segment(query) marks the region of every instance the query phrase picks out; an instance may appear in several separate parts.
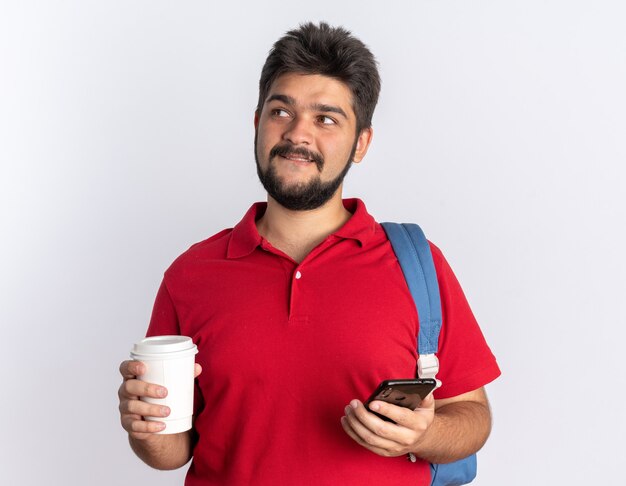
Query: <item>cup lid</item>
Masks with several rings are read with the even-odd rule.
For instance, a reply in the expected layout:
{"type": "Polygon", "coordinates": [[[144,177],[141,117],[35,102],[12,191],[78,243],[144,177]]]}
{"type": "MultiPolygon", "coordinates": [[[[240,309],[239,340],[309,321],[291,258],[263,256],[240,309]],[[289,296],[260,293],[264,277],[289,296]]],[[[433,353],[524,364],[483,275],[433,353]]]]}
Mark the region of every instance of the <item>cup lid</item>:
{"type": "Polygon", "coordinates": [[[174,335],[166,335],[162,336],[155,336],[146,338],[134,344],[132,353],[138,355],[145,354],[149,355],[165,353],[169,353],[188,350],[194,348],[195,346],[191,338],[186,336],[174,335]]]}

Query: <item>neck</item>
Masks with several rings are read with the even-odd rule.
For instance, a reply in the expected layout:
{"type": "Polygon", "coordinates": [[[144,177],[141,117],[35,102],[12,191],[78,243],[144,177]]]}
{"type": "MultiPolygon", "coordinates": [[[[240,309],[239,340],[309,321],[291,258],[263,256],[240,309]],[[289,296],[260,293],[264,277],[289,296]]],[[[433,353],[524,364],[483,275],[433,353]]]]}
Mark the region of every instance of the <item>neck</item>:
{"type": "Polygon", "coordinates": [[[260,235],[276,248],[282,251],[299,263],[320,243],[329,235],[343,226],[351,216],[351,213],[344,208],[341,197],[341,190],[338,190],[334,197],[324,205],[313,210],[303,211],[295,211],[285,208],[269,197],[266,211],[256,224],[260,235]]]}

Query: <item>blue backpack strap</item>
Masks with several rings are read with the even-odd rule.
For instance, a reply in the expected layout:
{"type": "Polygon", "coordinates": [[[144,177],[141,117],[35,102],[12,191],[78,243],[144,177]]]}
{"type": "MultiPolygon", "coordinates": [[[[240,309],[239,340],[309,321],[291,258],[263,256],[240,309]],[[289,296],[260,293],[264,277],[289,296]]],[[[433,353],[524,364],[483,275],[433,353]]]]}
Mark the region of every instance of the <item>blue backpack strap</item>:
{"type": "Polygon", "coordinates": [[[438,282],[429,244],[421,228],[416,224],[402,224],[386,222],[382,224],[400,264],[411,294],[416,305],[419,319],[419,333],[417,343],[419,356],[436,354],[438,348],[438,340],[442,322],[441,305],[438,282]]]}
{"type": "Polygon", "coordinates": [[[430,464],[431,474],[431,486],[456,486],[468,484],[475,479],[477,472],[477,458],[475,453],[465,458],[451,463],[441,464],[430,464]]]}
{"type": "MultiPolygon", "coordinates": [[[[435,355],[438,349],[438,339],[442,323],[442,313],[438,282],[429,244],[419,226],[415,224],[400,224],[387,222],[382,225],[391,243],[416,306],[419,320],[418,347],[418,376],[435,378],[438,368],[438,361],[435,355]]],[[[477,469],[476,455],[475,454],[449,464],[431,464],[431,486],[454,486],[467,484],[475,478],[477,469]]],[[[414,454],[409,454],[410,460],[416,461],[414,454]]]]}

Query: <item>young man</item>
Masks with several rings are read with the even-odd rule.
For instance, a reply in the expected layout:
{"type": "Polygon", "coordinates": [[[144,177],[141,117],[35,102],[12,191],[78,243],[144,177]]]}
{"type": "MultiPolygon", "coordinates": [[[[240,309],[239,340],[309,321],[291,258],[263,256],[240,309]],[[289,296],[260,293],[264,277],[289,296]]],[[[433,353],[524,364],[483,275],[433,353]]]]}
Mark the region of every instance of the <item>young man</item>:
{"type": "Polygon", "coordinates": [[[258,106],[255,115],[255,153],[258,176],[268,193],[267,203],[256,203],[233,229],[225,230],[190,248],[168,268],[157,296],[147,335],[180,334],[191,336],[198,347],[194,430],[177,435],[156,435],[163,424],[141,420],[143,416],[167,416],[169,410],[139,401],[142,396],[163,397],[165,389],[136,380],[144,365],[128,360],[120,368],[124,381],[119,391],[121,420],[136,454],[156,469],[178,468],[194,457],[186,478],[186,485],[335,485],[394,484],[429,485],[429,462],[449,462],[476,452],[484,443],[490,431],[490,413],[483,387],[500,373],[452,271],[439,250],[431,245],[440,286],[444,320],[439,345],[441,387],[415,411],[376,401],[371,406],[397,423],[386,422],[365,409],[362,402],[382,380],[415,377],[418,316],[401,270],[386,235],[359,200],[342,200],[342,182],[352,163],[361,162],[372,140],[371,120],[381,86],[374,57],[360,41],[341,28],[308,24],[286,34],[273,47],[262,71],[258,106]],[[416,464],[406,460],[408,452],[418,456],[416,464]]]}

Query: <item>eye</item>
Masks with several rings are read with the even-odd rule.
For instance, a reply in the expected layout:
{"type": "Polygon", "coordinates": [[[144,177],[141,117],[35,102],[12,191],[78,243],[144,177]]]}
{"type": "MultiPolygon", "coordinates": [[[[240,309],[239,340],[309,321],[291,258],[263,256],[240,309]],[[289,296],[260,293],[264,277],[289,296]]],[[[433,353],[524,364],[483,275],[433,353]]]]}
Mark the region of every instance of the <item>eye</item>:
{"type": "Polygon", "coordinates": [[[289,115],[289,113],[285,110],[280,108],[276,108],[271,110],[271,114],[272,116],[281,118],[288,117],[289,115]]]}
{"type": "Polygon", "coordinates": [[[321,124],[328,125],[332,125],[336,124],[336,121],[332,118],[328,116],[324,115],[320,115],[319,117],[318,115],[318,120],[321,124]]]}

